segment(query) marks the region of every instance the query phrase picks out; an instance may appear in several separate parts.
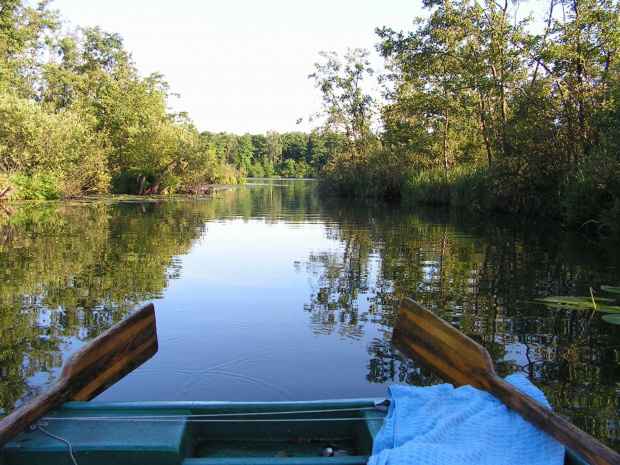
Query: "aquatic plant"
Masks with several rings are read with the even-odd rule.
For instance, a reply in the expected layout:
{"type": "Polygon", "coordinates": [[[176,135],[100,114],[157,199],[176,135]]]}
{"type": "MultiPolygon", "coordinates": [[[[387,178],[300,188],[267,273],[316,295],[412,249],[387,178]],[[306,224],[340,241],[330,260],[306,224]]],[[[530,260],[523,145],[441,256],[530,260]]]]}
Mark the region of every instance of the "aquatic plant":
{"type": "MultiPolygon", "coordinates": [[[[595,312],[605,313],[601,318],[610,324],[620,325],[620,306],[616,305],[611,305],[617,303],[616,299],[606,298],[594,298],[594,290],[590,287],[590,297],[553,296],[536,299],[538,301],[543,303],[548,306],[562,309],[585,310],[592,310],[591,319],[595,312]]],[[[604,285],[600,287],[602,291],[620,294],[620,287],[604,285]]]]}

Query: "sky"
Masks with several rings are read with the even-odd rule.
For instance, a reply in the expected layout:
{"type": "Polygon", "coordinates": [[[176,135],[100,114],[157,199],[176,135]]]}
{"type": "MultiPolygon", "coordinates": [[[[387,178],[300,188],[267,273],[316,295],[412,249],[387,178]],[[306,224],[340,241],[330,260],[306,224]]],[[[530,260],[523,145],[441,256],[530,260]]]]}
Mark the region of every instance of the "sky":
{"type": "Polygon", "coordinates": [[[103,31],[121,34],[125,50],[130,52],[142,76],[155,72],[163,74],[172,91],[181,97],[170,101],[173,111],[186,111],[199,131],[262,134],[268,132],[310,131],[313,127],[307,118],[321,109],[321,95],[308,75],[313,73],[321,51],[335,51],[341,56],[350,48],[367,48],[376,57],[373,61],[376,69],[382,62],[374,48],[379,39],[374,32],[376,27],[386,26],[396,30],[412,31],[414,18],[424,14],[420,0],[54,0],[49,7],[59,10],[68,27],[87,27],[100,26],[103,31]],[[303,124],[295,124],[302,117],[303,124]]]}

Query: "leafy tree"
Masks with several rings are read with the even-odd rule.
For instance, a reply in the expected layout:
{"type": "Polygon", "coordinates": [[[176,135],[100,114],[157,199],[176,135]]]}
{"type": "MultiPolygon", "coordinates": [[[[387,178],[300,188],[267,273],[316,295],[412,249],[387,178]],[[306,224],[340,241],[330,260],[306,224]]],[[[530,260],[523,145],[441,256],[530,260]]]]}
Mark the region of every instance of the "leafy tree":
{"type": "Polygon", "coordinates": [[[614,79],[613,76],[620,44],[620,3],[611,1],[599,2],[591,0],[568,0],[559,2],[565,14],[551,24],[548,40],[544,44],[546,54],[541,54],[536,63],[554,80],[554,89],[560,98],[562,123],[571,134],[575,142],[569,146],[572,164],[577,165],[587,158],[590,153],[592,145],[598,143],[598,138],[592,123],[592,116],[600,106],[609,100],[609,91],[614,79]]]}
{"type": "Polygon", "coordinates": [[[397,86],[391,97],[396,102],[386,110],[389,116],[391,111],[411,117],[429,133],[436,135],[434,160],[440,161],[448,180],[450,167],[463,157],[471,163],[471,157],[463,148],[474,144],[484,148],[487,166],[492,179],[496,178],[496,165],[504,163],[511,152],[507,127],[509,116],[509,93],[520,85],[527,69],[519,51],[524,38],[524,23],[511,24],[508,0],[502,3],[491,1],[480,2],[465,0],[464,1],[426,2],[436,8],[426,22],[418,21],[418,29],[406,35],[385,28],[377,31],[382,40],[380,50],[390,63],[397,86]]]}
{"type": "Polygon", "coordinates": [[[323,98],[322,111],[314,116],[319,118],[326,117],[323,127],[325,132],[334,132],[344,134],[348,142],[350,155],[358,158],[363,156],[367,143],[372,136],[371,127],[375,103],[372,97],[362,89],[362,82],[364,78],[373,76],[374,72],[368,59],[369,54],[368,50],[356,49],[347,51],[342,62],[336,52],[320,52],[323,61],[315,64],[316,71],[308,77],[315,79],[315,85],[321,92],[323,98]]]}
{"type": "Polygon", "coordinates": [[[600,218],[617,218],[617,191],[612,178],[604,173],[613,172],[616,158],[609,135],[614,133],[617,83],[620,5],[618,1],[602,2],[583,0],[550,1],[545,23],[540,34],[530,33],[531,18],[517,19],[517,8],[525,2],[456,0],[434,0],[423,3],[431,11],[427,19],[417,19],[414,32],[395,32],[385,27],[377,31],[382,41],[378,47],[389,68],[388,104],[382,110],[385,131],[382,137],[384,153],[372,159],[360,176],[369,184],[375,183],[379,165],[383,167],[385,185],[399,164],[410,172],[395,184],[398,190],[430,193],[425,197],[455,204],[475,203],[479,208],[529,212],[565,218],[571,223],[600,224],[600,218]],[[479,200],[471,202],[469,191],[479,200]],[[441,168],[443,179],[435,174],[441,168]],[[418,181],[427,178],[426,187],[418,181]]]}
{"type": "Polygon", "coordinates": [[[123,44],[120,34],[104,32],[99,28],[80,28],[66,33],[59,28],[59,14],[48,9],[48,2],[42,2],[35,8],[27,7],[23,1],[9,0],[0,7],[0,110],[4,117],[0,124],[0,174],[4,183],[18,188],[16,195],[25,198],[45,198],[72,197],[92,192],[106,192],[113,186],[117,192],[150,193],[163,193],[175,188],[190,188],[189,183],[206,183],[215,178],[237,182],[238,175],[203,144],[189,119],[184,114],[170,114],[167,109],[170,88],[161,75],[140,76],[123,44]]]}
{"type": "Polygon", "coordinates": [[[320,133],[308,134],[297,132],[280,134],[270,130],[265,134],[252,135],[246,134],[242,136],[224,133],[216,134],[205,131],[199,135],[207,149],[213,150],[216,158],[234,163],[237,168],[243,169],[248,176],[255,177],[277,177],[281,176],[294,178],[307,177],[316,177],[325,165],[331,153],[339,150],[344,151],[348,145],[345,136],[333,133],[320,133]]]}
{"type": "Polygon", "coordinates": [[[266,133],[266,144],[267,156],[270,164],[274,166],[280,162],[282,158],[282,143],[280,134],[271,130],[266,133]]]}
{"type": "Polygon", "coordinates": [[[282,159],[292,159],[297,162],[300,161],[309,161],[307,157],[307,151],[309,139],[308,134],[297,132],[288,133],[282,134],[282,159]]]}
{"type": "Polygon", "coordinates": [[[28,7],[23,0],[3,0],[0,10],[0,90],[9,90],[27,98],[35,97],[40,84],[37,80],[40,66],[40,55],[45,46],[45,39],[59,28],[59,21],[57,13],[47,10],[49,0],[40,2],[36,8],[28,7]]]}

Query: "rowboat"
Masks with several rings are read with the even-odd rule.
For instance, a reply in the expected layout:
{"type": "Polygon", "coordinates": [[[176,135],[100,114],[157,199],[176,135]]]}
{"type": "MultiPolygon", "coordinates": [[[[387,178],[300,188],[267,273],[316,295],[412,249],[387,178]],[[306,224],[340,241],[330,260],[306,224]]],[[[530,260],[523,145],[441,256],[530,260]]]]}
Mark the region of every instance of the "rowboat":
{"type": "Polygon", "coordinates": [[[219,403],[215,402],[119,403],[68,402],[38,422],[45,424],[23,433],[4,446],[3,455],[6,464],[71,464],[68,443],[72,444],[72,452],[78,464],[188,465],[259,464],[365,464],[372,450],[373,438],[381,426],[385,412],[378,410],[371,399],[306,402],[274,403],[219,403]],[[62,437],[66,443],[54,438],[62,437]]]}
{"type": "MultiPolygon", "coordinates": [[[[54,386],[0,420],[0,464],[164,464],[195,465],[274,464],[300,465],[321,464],[366,464],[386,414],[385,403],[370,399],[261,403],[201,402],[101,403],[88,401],[149,359],[158,350],[154,308],[150,303],[117,324],[72,355],[54,386]]],[[[469,385],[491,394],[517,413],[566,447],[565,464],[620,464],[620,456],[496,375],[489,354],[479,345],[414,301],[405,298],[399,310],[392,341],[396,347],[455,386],[469,385]]]]}
{"type": "MultiPolygon", "coordinates": [[[[366,464],[372,451],[373,440],[382,425],[385,412],[375,406],[375,399],[357,399],[305,402],[246,403],[198,402],[104,403],[90,402],[68,402],[38,421],[40,425],[26,431],[4,446],[3,458],[6,465],[72,464],[69,446],[77,464],[84,465],[130,464],[135,465],[262,465],[275,464],[298,465],[341,465],[366,464]]],[[[579,465],[584,463],[568,451],[564,464],[579,465]]]]}

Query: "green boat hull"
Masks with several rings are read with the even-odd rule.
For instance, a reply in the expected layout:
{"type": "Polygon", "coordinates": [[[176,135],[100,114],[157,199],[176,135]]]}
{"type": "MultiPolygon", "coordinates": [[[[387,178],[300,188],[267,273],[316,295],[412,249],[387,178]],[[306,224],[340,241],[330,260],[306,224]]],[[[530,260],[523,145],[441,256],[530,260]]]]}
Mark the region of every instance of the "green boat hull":
{"type": "MultiPolygon", "coordinates": [[[[341,465],[366,464],[371,453],[374,438],[381,427],[385,413],[374,406],[374,399],[301,402],[247,403],[205,402],[106,403],[88,402],[69,402],[46,416],[38,427],[22,433],[2,448],[2,464],[13,465],[46,464],[50,465],[73,464],[68,443],[78,465],[126,464],[131,465],[226,465],[242,464],[253,465],[282,464],[291,465],[332,464],[341,465]],[[337,456],[324,456],[331,449],[337,456]]],[[[583,464],[580,460],[568,453],[566,459],[566,464],[583,464]]]]}
{"type": "MultiPolygon", "coordinates": [[[[70,402],[46,416],[42,429],[69,442],[78,465],[120,464],[205,465],[245,463],[249,464],[317,464],[322,463],[345,464],[365,464],[372,450],[372,441],[381,426],[385,413],[375,408],[372,400],[341,400],[335,401],[275,403],[225,403],[221,402],[121,403],[70,402]],[[333,443],[332,450],[345,449],[349,455],[336,457],[321,457],[323,451],[333,443]]],[[[3,459],[5,464],[72,464],[68,444],[46,434],[39,427],[19,435],[3,448],[3,459]]]]}

